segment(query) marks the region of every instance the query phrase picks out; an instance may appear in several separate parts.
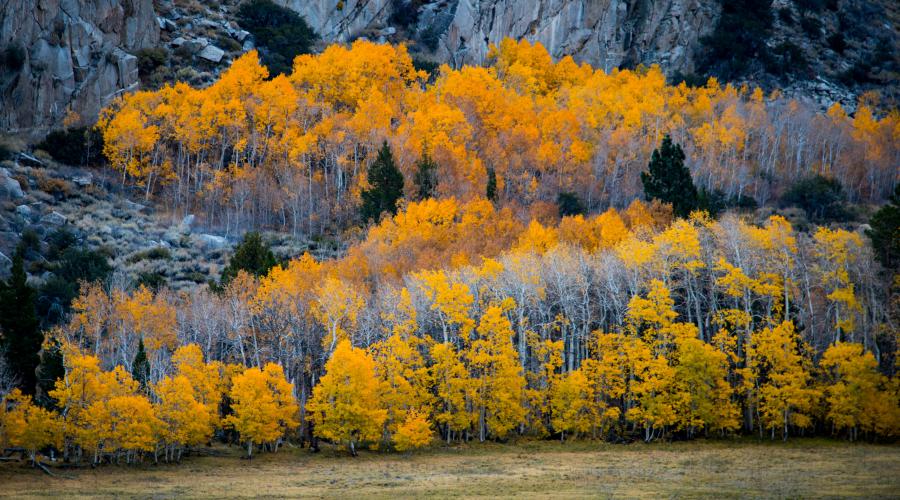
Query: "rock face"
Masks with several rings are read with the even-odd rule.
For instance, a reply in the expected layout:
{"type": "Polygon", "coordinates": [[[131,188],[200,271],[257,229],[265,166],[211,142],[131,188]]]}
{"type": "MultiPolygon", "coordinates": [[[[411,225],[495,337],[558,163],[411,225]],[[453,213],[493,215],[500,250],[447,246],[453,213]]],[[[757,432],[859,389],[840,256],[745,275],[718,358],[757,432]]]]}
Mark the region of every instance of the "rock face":
{"type": "MultiPolygon", "coordinates": [[[[463,64],[478,64],[484,61],[490,46],[507,37],[541,42],[556,59],[570,54],[577,62],[587,62],[598,68],[611,69],[623,64],[631,66],[641,63],[658,63],[667,71],[693,72],[699,39],[714,28],[720,5],[716,0],[444,0],[423,2],[415,28],[420,33],[430,31],[439,35],[434,53],[437,59],[457,67],[463,64]]],[[[302,15],[326,42],[344,42],[355,36],[388,24],[392,12],[404,4],[395,0],[276,0],[302,15]]]]}
{"type": "Polygon", "coordinates": [[[121,91],[138,87],[137,59],[133,54],[136,50],[156,45],[159,40],[159,27],[151,0],[8,0],[0,3],[0,49],[17,53],[20,63],[0,68],[0,130],[5,132],[33,134],[41,132],[60,122],[70,108],[86,122],[91,122],[106,103],[121,91]]]}

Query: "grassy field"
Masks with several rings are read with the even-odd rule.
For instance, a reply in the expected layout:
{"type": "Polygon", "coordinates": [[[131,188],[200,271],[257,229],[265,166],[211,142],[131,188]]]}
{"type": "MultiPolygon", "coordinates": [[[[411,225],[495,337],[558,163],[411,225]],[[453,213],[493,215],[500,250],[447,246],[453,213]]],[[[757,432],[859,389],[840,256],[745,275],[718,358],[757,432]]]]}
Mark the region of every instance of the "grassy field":
{"type": "Polygon", "coordinates": [[[253,497],[260,496],[384,498],[401,497],[672,497],[900,497],[900,446],[851,444],[834,441],[796,439],[785,444],[733,441],[616,445],[589,443],[532,442],[506,445],[492,444],[440,448],[410,455],[366,453],[355,459],[327,448],[317,455],[304,450],[285,448],[275,454],[260,455],[251,461],[238,459],[238,449],[221,448],[223,456],[188,457],[179,465],[108,466],[64,472],[71,478],[53,478],[17,463],[0,464],[0,496],[101,496],[165,498],[178,497],[253,497]]]}

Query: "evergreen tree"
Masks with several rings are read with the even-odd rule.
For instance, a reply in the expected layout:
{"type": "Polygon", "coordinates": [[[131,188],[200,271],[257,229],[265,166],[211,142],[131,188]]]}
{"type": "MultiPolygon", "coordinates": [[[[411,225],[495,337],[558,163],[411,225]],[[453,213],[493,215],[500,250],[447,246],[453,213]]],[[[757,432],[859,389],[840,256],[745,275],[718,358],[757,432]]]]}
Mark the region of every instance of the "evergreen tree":
{"type": "Polygon", "coordinates": [[[5,283],[0,282],[0,340],[7,357],[8,364],[13,374],[19,381],[19,385],[23,392],[30,395],[34,394],[37,380],[36,369],[39,363],[39,354],[43,340],[35,310],[35,291],[27,285],[27,275],[24,268],[24,263],[21,248],[14,253],[11,278],[5,283]]]}
{"type": "Polygon", "coordinates": [[[557,204],[560,217],[579,215],[585,213],[585,208],[578,196],[571,192],[559,192],[557,199],[557,204]]]}
{"type": "Polygon", "coordinates": [[[139,341],[138,349],[132,364],[132,376],[134,380],[140,383],[142,390],[147,390],[150,373],[150,367],[142,337],[139,341]]]}
{"type": "Polygon", "coordinates": [[[262,49],[260,53],[263,62],[268,68],[272,76],[291,73],[293,60],[299,55],[311,53],[314,44],[319,37],[303,18],[290,9],[277,4],[269,0],[251,0],[241,3],[236,14],[240,26],[252,34],[255,44],[262,49]]]}
{"type": "Polygon", "coordinates": [[[496,174],[495,170],[491,166],[487,170],[487,175],[486,196],[489,200],[493,201],[497,201],[497,183],[496,174]]]}
{"type": "Polygon", "coordinates": [[[36,401],[43,407],[47,409],[56,409],[54,399],[49,396],[49,392],[55,388],[56,381],[64,378],[65,374],[61,346],[59,341],[51,338],[46,343],[40,355],[40,365],[38,369],[38,382],[39,392],[36,401]]]}
{"type": "Polygon", "coordinates": [[[421,159],[416,163],[417,169],[414,178],[414,182],[417,187],[417,194],[418,200],[422,200],[434,197],[437,184],[436,172],[437,170],[437,165],[426,152],[421,159]]]}
{"type": "Polygon", "coordinates": [[[383,212],[387,212],[391,215],[396,214],[398,201],[403,196],[404,177],[395,164],[391,150],[386,141],[384,141],[375,161],[368,167],[367,178],[370,188],[361,193],[362,202],[361,213],[364,221],[375,220],[377,221],[383,212]]]}
{"type": "Polygon", "coordinates": [[[890,204],[881,207],[871,218],[869,222],[871,228],[865,232],[871,239],[876,258],[880,261],[883,266],[889,269],[896,269],[900,264],[900,185],[899,183],[890,199],[890,204]]]}
{"type": "Polygon", "coordinates": [[[226,285],[237,276],[238,272],[242,270],[252,275],[263,276],[273,267],[277,264],[276,258],[258,232],[248,232],[243,236],[227,266],[223,269],[221,280],[222,286],[226,285]]]}
{"type": "Polygon", "coordinates": [[[665,135],[661,147],[653,151],[651,160],[648,166],[649,171],[640,173],[645,195],[648,200],[657,199],[663,202],[672,204],[674,215],[681,217],[687,217],[698,205],[698,195],[697,190],[693,183],[689,169],[684,164],[685,156],[680,145],[673,143],[669,135],[665,135]]]}

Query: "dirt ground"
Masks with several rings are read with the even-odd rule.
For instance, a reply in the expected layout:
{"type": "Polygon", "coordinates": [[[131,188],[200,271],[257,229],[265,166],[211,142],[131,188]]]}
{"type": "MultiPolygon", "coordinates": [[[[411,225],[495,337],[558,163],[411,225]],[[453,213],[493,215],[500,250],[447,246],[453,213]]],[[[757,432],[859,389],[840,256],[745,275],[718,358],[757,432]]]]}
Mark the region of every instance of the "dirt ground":
{"type": "Polygon", "coordinates": [[[824,440],[796,439],[786,443],[743,440],[619,445],[592,443],[521,442],[513,444],[481,444],[444,447],[411,454],[364,452],[357,459],[328,447],[316,455],[304,449],[283,448],[276,454],[261,454],[250,461],[240,459],[238,448],[216,448],[217,456],[189,456],[179,465],[104,466],[96,469],[56,470],[69,478],[50,477],[21,463],[0,463],[0,496],[193,498],[250,497],[333,497],[350,498],[443,497],[626,497],[630,498],[687,497],[789,497],[793,498],[852,497],[900,497],[900,446],[863,444],[824,440]]]}

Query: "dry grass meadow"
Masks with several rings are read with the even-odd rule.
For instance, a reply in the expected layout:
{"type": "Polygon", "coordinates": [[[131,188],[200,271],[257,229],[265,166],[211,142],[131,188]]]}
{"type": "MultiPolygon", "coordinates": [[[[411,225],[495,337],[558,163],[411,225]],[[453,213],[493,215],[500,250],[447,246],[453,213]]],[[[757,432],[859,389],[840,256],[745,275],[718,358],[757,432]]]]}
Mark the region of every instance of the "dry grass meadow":
{"type": "Polygon", "coordinates": [[[583,443],[530,442],[504,445],[492,444],[446,447],[409,455],[366,453],[355,459],[326,447],[319,455],[306,450],[285,448],[275,454],[262,454],[250,461],[238,459],[239,449],[219,448],[216,456],[187,457],[180,465],[106,466],[96,469],[60,470],[69,478],[48,476],[21,463],[0,463],[0,495],[14,497],[128,497],[151,498],[295,497],[384,498],[409,497],[608,497],[647,498],[670,497],[746,497],[815,498],[831,497],[900,498],[900,445],[847,444],[839,441],[798,439],[788,442],[722,441],[618,445],[583,443]]]}

